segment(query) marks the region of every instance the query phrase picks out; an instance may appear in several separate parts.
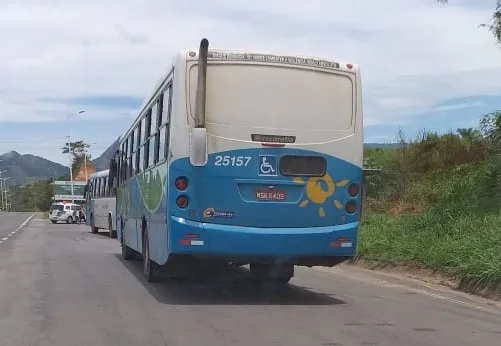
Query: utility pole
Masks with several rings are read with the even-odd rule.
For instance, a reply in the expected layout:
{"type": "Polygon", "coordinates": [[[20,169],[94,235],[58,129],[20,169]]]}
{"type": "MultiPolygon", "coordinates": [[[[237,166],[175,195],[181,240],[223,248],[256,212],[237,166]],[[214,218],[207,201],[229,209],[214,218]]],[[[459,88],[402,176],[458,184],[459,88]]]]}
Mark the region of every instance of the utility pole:
{"type": "MultiPolygon", "coordinates": [[[[3,191],[2,176],[3,173],[7,171],[4,170],[3,172],[0,167],[0,210],[3,211],[4,211],[4,209],[3,204],[4,206],[3,199],[3,191]]],[[[0,160],[0,162],[3,162],[3,160],[0,160]]]]}
{"type": "MultiPolygon", "coordinates": [[[[3,176],[2,178],[2,174],[6,172],[6,170],[2,171],[0,171],[0,208],[2,211],[6,211],[5,205],[6,205],[4,196],[5,192],[4,189],[5,182],[3,176]]],[[[5,196],[6,198],[6,195],[5,196]]]]}
{"type": "Polygon", "coordinates": [[[9,197],[9,192],[6,181],[12,178],[10,177],[4,177],[6,178],[2,178],[4,189],[3,187],[4,193],[5,211],[11,211],[11,203],[8,202],[10,195],[9,197]]]}

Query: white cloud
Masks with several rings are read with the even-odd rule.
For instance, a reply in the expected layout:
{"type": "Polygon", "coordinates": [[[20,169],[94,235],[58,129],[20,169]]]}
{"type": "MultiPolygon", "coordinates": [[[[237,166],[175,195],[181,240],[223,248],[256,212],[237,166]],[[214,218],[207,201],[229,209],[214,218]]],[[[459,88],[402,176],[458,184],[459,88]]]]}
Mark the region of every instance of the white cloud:
{"type": "MultiPolygon", "coordinates": [[[[257,0],[250,2],[228,0],[194,1],[154,0],[146,1],[130,0],[0,1],[0,121],[41,121],[62,120],[70,109],[68,105],[43,99],[104,95],[132,95],[145,97],[171,62],[172,55],[179,49],[197,45],[201,37],[209,37],[212,47],[246,49],[331,57],[360,63],[363,74],[366,124],[382,124],[406,119],[431,109],[433,105],[445,99],[487,93],[497,93],[501,87],[501,54],[489,32],[476,26],[489,20],[491,13],[486,5],[495,1],[470,1],[480,7],[436,4],[434,0],[347,0],[273,1],[257,0]]],[[[87,108],[89,116],[96,118],[117,115],[116,111],[87,108]]],[[[124,114],[131,110],[118,110],[124,114]]]]}

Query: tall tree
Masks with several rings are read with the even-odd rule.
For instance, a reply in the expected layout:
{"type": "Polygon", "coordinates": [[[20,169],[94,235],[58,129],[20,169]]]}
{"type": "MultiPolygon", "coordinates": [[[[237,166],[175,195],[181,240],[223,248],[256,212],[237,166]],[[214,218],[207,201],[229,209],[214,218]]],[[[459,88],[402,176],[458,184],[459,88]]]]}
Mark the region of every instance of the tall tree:
{"type": "Polygon", "coordinates": [[[63,154],[67,154],[71,151],[72,159],[72,168],[73,172],[78,172],[80,168],[83,164],[86,159],[88,163],[91,159],[91,155],[87,153],[90,145],[80,140],[81,141],[70,142],[66,142],[64,146],[61,149],[63,154]]]}

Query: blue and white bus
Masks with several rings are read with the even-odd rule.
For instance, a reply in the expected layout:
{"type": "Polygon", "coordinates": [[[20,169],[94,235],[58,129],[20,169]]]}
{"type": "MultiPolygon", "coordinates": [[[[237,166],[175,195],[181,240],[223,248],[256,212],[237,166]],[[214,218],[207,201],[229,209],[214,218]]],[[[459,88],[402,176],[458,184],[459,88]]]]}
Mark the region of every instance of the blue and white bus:
{"type": "Polygon", "coordinates": [[[360,218],[363,147],[361,82],[359,69],[355,64],[315,58],[208,49],[208,40],[202,39],[199,49],[181,51],[175,58],[171,68],[145,102],[135,120],[121,138],[119,152],[110,165],[111,175],[118,178],[111,183],[117,188],[117,230],[124,259],[131,259],[138,255],[144,259],[144,276],[152,282],[163,269],[194,261],[242,265],[250,265],[250,274],[259,282],[266,280],[287,283],[294,274],[294,266],[334,266],[355,255],[360,218]]]}

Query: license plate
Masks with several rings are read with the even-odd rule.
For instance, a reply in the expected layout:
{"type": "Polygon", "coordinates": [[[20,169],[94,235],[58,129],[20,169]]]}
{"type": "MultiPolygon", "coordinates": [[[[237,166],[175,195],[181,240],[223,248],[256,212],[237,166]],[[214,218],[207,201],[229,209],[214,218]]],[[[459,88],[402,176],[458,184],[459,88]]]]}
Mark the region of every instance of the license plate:
{"type": "Polygon", "coordinates": [[[255,193],[255,198],[256,200],[265,201],[285,201],[287,196],[287,195],[286,191],[268,190],[256,190],[255,193]]]}

